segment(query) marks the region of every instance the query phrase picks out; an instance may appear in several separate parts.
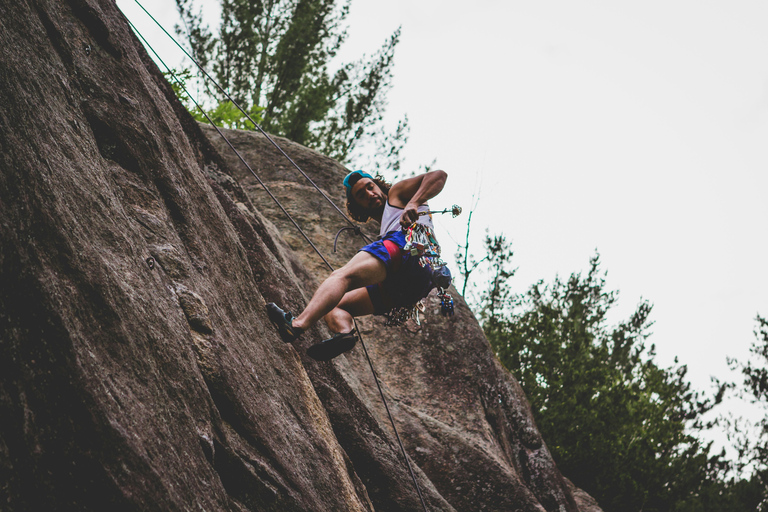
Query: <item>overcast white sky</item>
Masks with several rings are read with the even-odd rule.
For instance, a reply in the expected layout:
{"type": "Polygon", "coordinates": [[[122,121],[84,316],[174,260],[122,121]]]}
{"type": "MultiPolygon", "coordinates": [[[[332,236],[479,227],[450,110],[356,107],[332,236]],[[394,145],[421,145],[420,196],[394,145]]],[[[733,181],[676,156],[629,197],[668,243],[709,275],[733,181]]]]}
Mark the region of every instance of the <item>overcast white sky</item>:
{"type": "MultiPolygon", "coordinates": [[[[710,376],[734,380],[739,377],[728,370],[725,356],[747,358],[757,314],[768,315],[768,241],[766,237],[768,173],[768,3],[756,0],[532,1],[477,0],[470,5],[466,1],[435,0],[371,2],[355,0],[348,19],[350,34],[341,58],[351,60],[374,52],[398,26],[402,26],[388,116],[393,123],[407,113],[412,133],[405,152],[407,168],[432,162],[449,173],[448,185],[431,205],[441,208],[457,203],[468,209],[478,188],[481,201],[473,217],[474,245],[479,253],[484,229],[505,234],[514,246],[516,267],[515,289],[522,292],[534,282],[585,270],[596,249],[600,253],[608,287],[622,293],[616,320],[628,317],[642,297],[654,304],[651,342],[657,346],[659,364],[670,365],[675,357],[688,366],[694,387],[708,390],[710,376]]],[[[158,50],[168,52],[170,63],[179,59],[131,0],[117,2],[158,50]]],[[[466,218],[441,218],[438,224],[446,256],[454,253],[451,238],[462,241],[466,218]]],[[[176,19],[173,0],[155,0],[149,8],[170,31],[176,19]]],[[[728,405],[735,414],[746,413],[746,406],[733,402],[728,405]]]]}

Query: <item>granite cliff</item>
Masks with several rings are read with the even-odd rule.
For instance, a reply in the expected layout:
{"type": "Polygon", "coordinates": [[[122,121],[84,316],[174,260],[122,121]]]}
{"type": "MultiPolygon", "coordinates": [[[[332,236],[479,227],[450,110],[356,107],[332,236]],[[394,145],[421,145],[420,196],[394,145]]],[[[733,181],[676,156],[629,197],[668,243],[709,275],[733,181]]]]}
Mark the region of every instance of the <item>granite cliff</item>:
{"type": "MultiPolygon", "coordinates": [[[[215,132],[199,125],[187,114],[111,0],[1,0],[0,5],[0,103],[0,510],[418,511],[422,508],[360,346],[329,364],[307,359],[303,349],[328,332],[320,325],[291,346],[282,343],[267,320],[263,304],[272,300],[299,310],[328,270],[215,132]]],[[[474,317],[459,297],[454,318],[442,319],[432,297],[422,324],[386,329],[378,318],[362,318],[360,326],[429,511],[600,511],[594,501],[562,478],[537,430],[521,388],[494,356],[474,317]]],[[[342,233],[340,252],[333,254],[333,237],[344,223],[317,192],[258,133],[225,132],[334,266],[341,266],[360,245],[350,232],[342,233]]],[[[343,204],[339,181],[346,171],[339,163],[281,138],[277,141],[337,204],[343,204]]]]}

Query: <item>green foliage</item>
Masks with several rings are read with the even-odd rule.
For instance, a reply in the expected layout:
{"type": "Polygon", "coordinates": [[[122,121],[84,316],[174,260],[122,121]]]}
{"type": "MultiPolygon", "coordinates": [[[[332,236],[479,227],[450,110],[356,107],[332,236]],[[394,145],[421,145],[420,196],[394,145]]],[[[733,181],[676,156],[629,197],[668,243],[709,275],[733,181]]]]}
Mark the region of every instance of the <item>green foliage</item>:
{"type": "Polygon", "coordinates": [[[187,92],[188,83],[193,77],[192,72],[188,69],[171,69],[171,70],[163,72],[163,75],[170,84],[174,92],[188,110],[193,103],[187,92]]]}
{"type": "Polygon", "coordinates": [[[757,475],[753,475],[751,478],[742,480],[736,479],[714,482],[706,486],[699,492],[674,506],[673,512],[760,512],[764,510],[766,495],[765,486],[757,475]]]}
{"type": "MultiPolygon", "coordinates": [[[[194,56],[245,109],[261,112],[261,125],[265,130],[318,150],[341,161],[348,161],[366,140],[378,139],[377,152],[393,167],[399,165],[399,152],[407,138],[407,118],[402,121],[393,134],[387,135],[381,126],[391,79],[394,51],[399,41],[400,29],[396,30],[377,53],[370,58],[343,65],[331,75],[329,66],[347,35],[342,25],[349,11],[349,1],[327,0],[221,0],[221,22],[215,34],[205,24],[199,11],[195,11],[193,0],[175,0],[184,25],[176,27],[178,33],[186,38],[194,56]]],[[[222,96],[208,89],[207,100],[222,108],[222,117],[230,116],[228,105],[222,106],[222,96]]]]}
{"type": "Polygon", "coordinates": [[[754,425],[744,427],[734,433],[739,451],[739,466],[743,469],[750,469],[755,472],[753,479],[760,482],[761,498],[760,507],[755,509],[763,512],[768,511],[768,320],[758,315],[756,319],[757,327],[754,332],[756,339],[750,348],[751,356],[749,360],[745,362],[729,360],[731,367],[740,371],[743,377],[742,395],[763,409],[764,413],[762,419],[754,425]]]}
{"type": "Polygon", "coordinates": [[[227,99],[221,100],[215,108],[208,110],[204,113],[188,94],[189,81],[195,77],[189,69],[172,70],[162,73],[170,83],[176,95],[196,120],[202,122],[213,121],[216,125],[231,129],[254,130],[254,125],[248,118],[259,124],[262,120],[261,113],[263,108],[253,105],[247,112],[248,116],[227,99]]]}
{"type": "Polygon", "coordinates": [[[606,290],[604,275],[599,269],[599,256],[592,257],[587,275],[573,274],[565,281],[557,277],[551,285],[537,283],[526,293],[513,295],[509,288],[511,250],[502,238],[486,241],[492,277],[482,301],[481,319],[487,336],[501,361],[517,376],[531,404],[539,427],[561,471],[577,485],[594,496],[606,512],[641,510],[648,512],[673,510],[718,485],[726,466],[721,456],[708,457],[708,449],[691,433],[708,426],[702,423],[701,416],[722,399],[722,385],[714,398],[704,399],[686,383],[686,366],[676,364],[667,370],[654,363],[654,347],[646,348],[645,341],[649,334],[652,306],[646,301],[641,302],[629,319],[609,327],[607,315],[618,299],[618,292],[606,290]]]}
{"type": "MultiPolygon", "coordinates": [[[[255,105],[252,106],[248,112],[248,117],[230,101],[225,99],[221,101],[213,110],[206,112],[208,116],[217,126],[221,126],[232,129],[253,130],[254,126],[247,117],[260,124],[262,108],[255,105]]],[[[201,122],[207,122],[208,118],[196,107],[190,110],[194,118],[201,122]]]]}
{"type": "MultiPolygon", "coordinates": [[[[755,399],[759,401],[762,405],[768,406],[768,320],[758,315],[756,318],[758,325],[755,335],[757,339],[753,344],[750,350],[755,357],[756,361],[752,364],[748,364],[744,365],[743,372],[746,378],[745,383],[751,391],[755,399]]],[[[762,460],[768,460],[768,457],[762,460]]]]}
{"type": "Polygon", "coordinates": [[[504,235],[498,235],[491,237],[487,235],[484,242],[487,256],[486,260],[490,269],[490,280],[488,289],[482,293],[481,300],[483,305],[481,318],[488,321],[489,325],[493,325],[502,318],[513,297],[509,281],[516,271],[510,267],[513,254],[511,246],[504,235]]]}

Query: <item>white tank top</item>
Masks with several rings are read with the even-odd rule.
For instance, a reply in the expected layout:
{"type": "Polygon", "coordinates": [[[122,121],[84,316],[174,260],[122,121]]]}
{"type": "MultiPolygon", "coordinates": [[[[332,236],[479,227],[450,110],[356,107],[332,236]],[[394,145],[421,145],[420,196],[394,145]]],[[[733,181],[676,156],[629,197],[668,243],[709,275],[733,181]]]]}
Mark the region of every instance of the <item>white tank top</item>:
{"type": "MultiPolygon", "coordinates": [[[[404,209],[390,205],[387,199],[382,216],[380,234],[381,237],[392,231],[396,231],[402,229],[399,222],[404,209]]],[[[420,215],[417,223],[425,225],[434,231],[431,215],[420,215]]],[[[416,210],[420,212],[429,210],[428,203],[420,206],[416,210]]]]}

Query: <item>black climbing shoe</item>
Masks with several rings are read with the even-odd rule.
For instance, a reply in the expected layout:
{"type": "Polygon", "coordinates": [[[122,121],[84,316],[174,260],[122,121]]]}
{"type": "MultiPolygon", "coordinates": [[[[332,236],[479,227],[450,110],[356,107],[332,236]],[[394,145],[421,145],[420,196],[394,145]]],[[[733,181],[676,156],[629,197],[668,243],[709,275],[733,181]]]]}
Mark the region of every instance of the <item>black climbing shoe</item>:
{"type": "Polygon", "coordinates": [[[303,330],[292,326],[293,315],[289,312],[284,311],[274,303],[267,303],[266,307],[270,321],[275,325],[283,341],[287,343],[293,342],[295,340],[303,333],[303,330]]]}
{"type": "Polygon", "coordinates": [[[315,344],[307,349],[307,355],[316,360],[321,361],[328,361],[339,355],[352,349],[355,345],[358,339],[356,333],[353,331],[348,333],[341,333],[337,334],[331,338],[315,344]]]}

